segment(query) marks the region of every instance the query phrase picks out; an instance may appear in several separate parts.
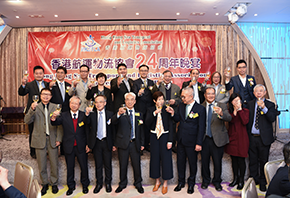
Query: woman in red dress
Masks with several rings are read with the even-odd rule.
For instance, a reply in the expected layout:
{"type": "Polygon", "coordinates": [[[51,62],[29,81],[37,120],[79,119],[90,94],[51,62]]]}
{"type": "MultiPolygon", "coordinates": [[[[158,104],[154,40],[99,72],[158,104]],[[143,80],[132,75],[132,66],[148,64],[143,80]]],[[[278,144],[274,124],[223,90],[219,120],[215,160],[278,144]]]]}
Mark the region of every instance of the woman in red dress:
{"type": "Polygon", "coordinates": [[[249,109],[243,108],[240,95],[234,92],[230,97],[229,102],[229,111],[232,117],[232,119],[229,125],[229,144],[225,148],[225,152],[231,155],[232,162],[232,166],[234,177],[233,181],[228,185],[232,187],[238,184],[237,189],[240,190],[244,187],[244,178],[246,167],[245,158],[248,156],[249,142],[246,125],[249,121],[249,109]]]}

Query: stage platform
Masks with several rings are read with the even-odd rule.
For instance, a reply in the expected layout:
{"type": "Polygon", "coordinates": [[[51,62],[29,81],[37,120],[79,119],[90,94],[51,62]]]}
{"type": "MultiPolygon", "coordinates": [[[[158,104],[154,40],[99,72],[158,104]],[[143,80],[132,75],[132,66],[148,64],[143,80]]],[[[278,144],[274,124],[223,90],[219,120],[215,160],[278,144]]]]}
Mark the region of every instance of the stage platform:
{"type": "MultiPolygon", "coordinates": [[[[34,171],[34,176],[39,182],[41,185],[37,163],[35,159],[31,158],[29,154],[28,141],[28,136],[26,135],[9,134],[4,136],[5,139],[0,139],[0,148],[3,153],[3,159],[0,165],[4,167],[9,169],[9,181],[13,184],[15,166],[18,161],[22,162],[29,165],[33,167],[34,171]],[[6,139],[10,140],[11,141],[4,140],[6,139]]],[[[154,180],[149,177],[149,171],[150,153],[144,150],[144,154],[145,155],[141,156],[141,160],[143,183],[145,185],[154,185],[154,180]]],[[[229,154],[224,154],[223,158],[222,171],[222,178],[223,182],[230,182],[232,179],[232,175],[231,160],[229,154]]],[[[275,140],[271,147],[269,160],[282,159],[282,152],[283,144],[275,140]]],[[[59,156],[59,185],[66,185],[66,166],[64,156],[59,156]]],[[[112,184],[114,185],[118,184],[119,180],[119,164],[118,159],[117,152],[113,152],[113,158],[112,162],[113,168],[113,179],[112,184]]],[[[90,152],[88,159],[88,164],[90,181],[90,185],[95,185],[95,168],[93,156],[90,152]]],[[[173,158],[174,178],[169,181],[169,184],[177,184],[178,180],[177,168],[176,159],[176,155],[177,154],[173,153],[173,158]]],[[[196,183],[201,183],[202,180],[201,175],[201,159],[199,153],[198,160],[198,170],[196,179],[196,183]]],[[[76,161],[75,174],[75,180],[78,186],[80,183],[80,169],[78,164],[76,161]]],[[[289,133],[279,133],[277,138],[284,142],[288,142],[290,138],[289,133]]],[[[133,185],[133,174],[131,164],[129,164],[128,175],[128,179],[129,185],[133,185]]],[[[247,168],[245,180],[249,177],[249,172],[247,168]]],[[[211,170],[213,170],[212,162],[211,164],[211,170]]],[[[187,166],[187,176],[189,171],[187,166]]],[[[50,167],[49,162],[47,167],[50,167]]],[[[248,158],[247,160],[247,167],[248,165],[248,158]]]]}

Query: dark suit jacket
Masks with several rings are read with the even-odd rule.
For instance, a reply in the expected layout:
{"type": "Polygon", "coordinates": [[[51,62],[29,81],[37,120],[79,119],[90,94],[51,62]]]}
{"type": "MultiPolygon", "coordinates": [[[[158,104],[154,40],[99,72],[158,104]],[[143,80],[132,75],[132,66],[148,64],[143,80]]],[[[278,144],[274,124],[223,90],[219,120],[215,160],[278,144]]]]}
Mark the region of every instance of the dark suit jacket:
{"type": "Polygon", "coordinates": [[[276,195],[285,196],[289,194],[290,192],[290,184],[288,176],[288,167],[286,164],[284,167],[280,167],[272,179],[269,185],[266,195],[266,197],[270,195],[276,195]]]}
{"type": "MultiPolygon", "coordinates": [[[[11,185],[11,186],[9,187],[4,191],[5,193],[4,197],[8,196],[6,197],[10,198],[26,198],[26,196],[16,188],[15,187],[11,185]]],[[[2,191],[3,191],[2,187],[0,187],[2,191]]]]}
{"type": "MultiPolygon", "coordinates": [[[[171,118],[171,114],[165,111],[166,107],[163,107],[161,113],[162,121],[164,129],[164,131],[169,131],[169,133],[167,142],[172,142],[173,133],[175,132],[174,128],[173,127],[173,123],[171,118]]],[[[157,115],[155,116],[154,117],[153,113],[156,109],[156,107],[154,106],[152,107],[150,107],[147,111],[145,122],[149,129],[151,130],[155,130],[156,128],[157,119],[157,115]]]]}
{"type": "Polygon", "coordinates": [[[145,114],[148,108],[148,107],[152,107],[154,105],[152,97],[152,92],[151,92],[153,88],[154,84],[153,80],[147,79],[147,86],[144,91],[144,93],[140,96],[138,96],[138,93],[141,88],[141,86],[143,83],[143,82],[140,77],[139,79],[135,80],[133,86],[133,91],[136,95],[137,99],[136,104],[135,103],[136,110],[140,111],[144,114],[145,114]],[[150,89],[151,87],[151,91],[150,89]]]}
{"type": "MultiPolygon", "coordinates": [[[[111,90],[105,87],[104,88],[104,95],[105,95],[107,99],[106,110],[112,111],[113,110],[112,97],[111,90]]],[[[96,86],[89,89],[88,89],[86,97],[87,100],[91,100],[94,101],[94,95],[97,94],[98,94],[98,86],[96,86]]]]}
{"type": "MultiPolygon", "coordinates": [[[[88,117],[85,117],[84,121],[87,126],[86,128],[87,138],[88,145],[90,149],[93,149],[97,141],[96,142],[97,137],[98,121],[98,115],[97,110],[94,110],[94,111],[90,113],[88,117]]],[[[108,148],[111,152],[114,140],[114,127],[112,123],[111,122],[111,117],[113,116],[113,112],[107,110],[105,111],[106,117],[106,139],[108,148]]]]}
{"type": "Polygon", "coordinates": [[[67,91],[66,90],[70,90],[66,88],[69,87],[71,87],[71,84],[67,82],[65,82],[65,99],[64,102],[59,88],[58,82],[56,82],[56,86],[53,86],[51,90],[52,92],[52,97],[50,101],[51,102],[57,104],[62,104],[62,110],[61,110],[62,112],[69,111],[69,100],[71,96],[69,96],[67,91]]]}
{"type": "MultiPolygon", "coordinates": [[[[126,112],[126,115],[121,115],[118,119],[117,117],[117,113],[113,115],[112,120],[112,124],[115,124],[116,126],[115,146],[122,149],[126,149],[129,145],[131,138],[131,127],[130,117],[128,112],[126,112]]],[[[139,120],[144,122],[142,113],[140,112],[136,112],[135,110],[135,142],[137,151],[141,151],[141,146],[144,146],[144,133],[143,124],[139,124],[139,120]]]]}
{"type": "Polygon", "coordinates": [[[247,75],[246,78],[246,87],[249,92],[250,98],[251,99],[247,99],[245,98],[243,88],[244,88],[242,83],[238,75],[236,76],[231,77],[230,82],[227,84],[225,84],[226,88],[228,91],[232,89],[233,86],[234,88],[233,92],[236,93],[240,94],[241,96],[242,101],[247,100],[247,102],[251,101],[251,100],[255,99],[255,97],[253,93],[253,88],[255,87],[256,83],[254,76],[247,75]],[[252,77],[254,85],[251,85],[249,81],[252,77]]]}
{"type": "Polygon", "coordinates": [[[179,127],[178,125],[177,140],[178,142],[182,142],[183,145],[189,147],[195,147],[197,143],[197,145],[202,145],[203,140],[205,131],[206,117],[206,111],[205,107],[204,107],[196,102],[195,102],[190,112],[191,113],[192,112],[197,117],[193,118],[189,118],[189,117],[185,118],[185,111],[186,105],[183,103],[180,104],[177,111],[174,115],[173,119],[177,122],[180,122],[179,127]]]}
{"type": "MultiPolygon", "coordinates": [[[[114,103],[113,101],[114,106],[113,109],[115,114],[117,112],[121,105],[125,103],[124,101],[125,101],[124,97],[125,93],[128,93],[129,91],[123,81],[120,85],[120,87],[118,87],[117,82],[117,78],[115,78],[111,80],[111,92],[113,93],[114,99],[114,103]]],[[[129,78],[128,80],[130,87],[132,93],[133,91],[133,80],[129,78]]]]}
{"type": "MultiPolygon", "coordinates": [[[[39,100],[40,98],[40,93],[39,88],[36,81],[37,80],[33,80],[33,81],[27,83],[24,89],[22,85],[21,84],[18,90],[18,94],[21,96],[26,96],[24,95],[29,94],[25,112],[26,114],[30,108],[31,105],[33,101],[32,98],[35,95],[39,95],[39,100]]],[[[49,83],[45,81],[44,80],[45,88],[49,88],[49,83]]]]}
{"type": "MultiPolygon", "coordinates": [[[[198,87],[200,87],[200,89],[198,91],[200,102],[201,105],[205,100],[204,93],[204,89],[203,85],[199,82],[196,83],[198,83],[198,87]]],[[[190,84],[191,81],[185,81],[187,82],[183,82],[182,87],[182,89],[186,87],[190,84]]]]}
{"type": "MultiPolygon", "coordinates": [[[[228,132],[227,130],[224,122],[230,122],[232,118],[228,111],[227,106],[226,104],[220,103],[218,101],[218,106],[222,108],[223,113],[223,117],[222,118],[218,118],[217,114],[213,112],[211,120],[211,126],[212,137],[216,145],[216,146],[221,147],[229,143],[229,139],[228,132]]],[[[206,100],[205,102],[201,104],[206,108],[206,100]]],[[[206,111],[206,116],[208,116],[208,114],[206,111]]],[[[205,134],[206,136],[206,132],[205,130],[205,134]]],[[[205,136],[204,137],[205,139],[205,136]]]]}
{"type": "Polygon", "coordinates": [[[80,153],[81,153],[85,152],[85,148],[87,144],[86,137],[85,124],[83,120],[85,116],[85,112],[79,111],[77,127],[76,132],[74,130],[73,120],[70,111],[66,111],[68,112],[64,112],[58,117],[57,117],[55,121],[51,121],[52,126],[53,125],[62,125],[63,127],[63,140],[62,140],[64,151],[65,153],[70,154],[73,150],[75,139],[77,143],[77,148],[79,152],[80,153]]]}
{"type": "MultiPolygon", "coordinates": [[[[264,104],[265,102],[265,106],[268,108],[268,112],[267,113],[260,116],[259,119],[259,126],[260,134],[263,144],[266,146],[270,145],[273,141],[274,142],[273,132],[273,128],[272,124],[276,119],[276,115],[277,115],[274,103],[266,99],[265,98],[264,104]]],[[[248,134],[250,143],[250,145],[252,140],[253,142],[253,137],[251,134],[251,132],[253,124],[255,112],[256,111],[255,106],[256,100],[253,100],[248,103],[249,111],[249,121],[247,127],[248,134]]]]}

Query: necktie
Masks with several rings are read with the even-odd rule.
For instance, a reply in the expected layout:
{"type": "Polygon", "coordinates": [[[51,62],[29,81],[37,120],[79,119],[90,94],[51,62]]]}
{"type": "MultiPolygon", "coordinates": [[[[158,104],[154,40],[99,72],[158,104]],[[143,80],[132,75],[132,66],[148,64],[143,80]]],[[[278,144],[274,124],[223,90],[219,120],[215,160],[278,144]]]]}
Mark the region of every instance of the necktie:
{"type": "Polygon", "coordinates": [[[60,90],[62,97],[64,103],[65,100],[65,93],[64,89],[63,84],[64,83],[60,82],[60,90]]]}
{"type": "Polygon", "coordinates": [[[76,119],[76,115],[78,114],[74,113],[73,115],[73,119],[76,119]]]}
{"type": "Polygon", "coordinates": [[[134,137],[134,128],[133,117],[133,113],[132,115],[133,110],[129,110],[130,119],[131,125],[131,139],[135,138],[134,137]]]}
{"type": "Polygon", "coordinates": [[[39,91],[41,91],[43,89],[42,82],[39,82],[39,91]]]}
{"type": "Polygon", "coordinates": [[[49,135],[49,126],[48,122],[49,124],[48,117],[48,112],[47,105],[45,105],[45,110],[44,108],[45,114],[45,120],[46,130],[46,134],[49,135]]]}
{"type": "Polygon", "coordinates": [[[208,110],[208,116],[207,131],[207,135],[210,137],[212,137],[211,129],[211,125],[212,113],[212,104],[210,104],[208,110]]]}
{"type": "Polygon", "coordinates": [[[169,88],[169,84],[166,84],[165,87],[168,91],[169,88]]]}
{"type": "Polygon", "coordinates": [[[98,139],[102,140],[103,138],[103,114],[102,116],[103,112],[99,112],[98,127],[97,131],[97,135],[98,139]]]}
{"type": "Polygon", "coordinates": [[[147,80],[144,80],[144,85],[146,89],[147,87],[147,80]]]}
{"type": "Polygon", "coordinates": [[[162,134],[164,131],[164,129],[162,121],[161,113],[158,113],[157,117],[156,130],[157,139],[159,139],[162,134]]]}
{"type": "Polygon", "coordinates": [[[258,129],[259,129],[259,123],[258,122],[260,114],[260,109],[258,105],[257,106],[256,112],[255,123],[255,128],[258,129]]]}

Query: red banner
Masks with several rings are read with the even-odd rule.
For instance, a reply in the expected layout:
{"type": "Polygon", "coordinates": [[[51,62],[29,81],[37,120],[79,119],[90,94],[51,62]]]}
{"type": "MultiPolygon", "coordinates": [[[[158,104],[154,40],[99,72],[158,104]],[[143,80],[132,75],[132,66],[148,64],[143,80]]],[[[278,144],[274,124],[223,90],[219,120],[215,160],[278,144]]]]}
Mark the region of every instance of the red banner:
{"type": "Polygon", "coordinates": [[[150,67],[150,72],[148,76],[151,80],[156,80],[164,70],[168,69],[173,72],[173,83],[181,86],[183,82],[189,80],[189,70],[196,68],[200,70],[200,83],[208,72],[213,73],[216,69],[216,52],[215,31],[149,31],[141,30],[139,31],[90,31],[68,32],[30,32],[28,35],[28,54],[29,80],[33,80],[33,67],[37,65],[43,66],[45,70],[45,79],[51,79],[54,74],[57,67],[62,66],[67,67],[68,73],[66,77],[68,81],[74,80],[78,73],[79,67],[83,64],[90,66],[90,77],[95,75],[100,72],[104,72],[107,76],[109,81],[117,75],[116,66],[123,61],[127,66],[128,70],[128,76],[134,79],[138,78],[138,67],[142,64],[146,64],[150,67]]]}

